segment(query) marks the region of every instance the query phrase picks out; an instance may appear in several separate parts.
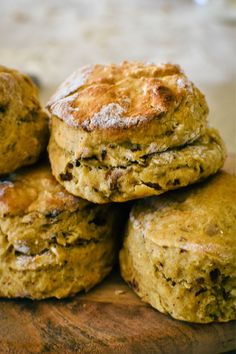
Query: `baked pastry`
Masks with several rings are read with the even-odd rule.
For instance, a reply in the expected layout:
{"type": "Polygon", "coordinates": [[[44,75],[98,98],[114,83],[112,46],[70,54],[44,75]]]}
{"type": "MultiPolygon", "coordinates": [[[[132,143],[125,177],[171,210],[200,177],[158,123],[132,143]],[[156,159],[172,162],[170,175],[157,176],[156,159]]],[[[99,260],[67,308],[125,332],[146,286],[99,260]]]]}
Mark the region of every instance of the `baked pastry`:
{"type": "Polygon", "coordinates": [[[39,102],[38,94],[38,90],[29,77],[26,76],[15,70],[0,66],[0,175],[6,174],[14,171],[19,167],[32,164],[37,161],[41,152],[46,149],[48,138],[48,116],[42,109],[39,102]]]}
{"type": "Polygon", "coordinates": [[[117,217],[116,206],[107,205],[103,206],[93,204],[79,198],[74,197],[65,191],[56,181],[47,165],[42,165],[10,175],[0,182],[0,297],[26,297],[34,299],[41,299],[49,297],[61,298],[73,295],[83,289],[88,290],[103,279],[110,271],[115,260],[116,248],[115,226],[117,217]]]}
{"type": "Polygon", "coordinates": [[[167,190],[186,185],[217,171],[222,164],[224,157],[223,143],[216,132],[207,129],[207,119],[208,109],[204,96],[187,78],[178,66],[169,64],[156,65],[133,62],[125,62],[119,65],[97,65],[80,69],[65,81],[48,103],[48,108],[52,114],[49,153],[52,171],[57,180],[71,193],[97,203],[106,203],[110,201],[120,202],[142,197],[159,194],[167,190]]]}
{"type": "Polygon", "coordinates": [[[225,172],[221,172],[204,182],[193,187],[167,193],[163,196],[147,198],[136,203],[131,212],[124,242],[123,248],[120,253],[120,263],[122,276],[142,299],[160,311],[180,320],[203,323],[215,321],[228,321],[236,318],[236,177],[225,172]]]}
{"type": "Polygon", "coordinates": [[[223,165],[225,157],[225,152],[224,145],[217,131],[213,129],[209,129],[205,135],[191,144],[177,148],[168,150],[162,153],[157,153],[144,156],[137,161],[127,161],[126,164],[115,167],[102,165],[97,159],[85,160],[81,163],[70,154],[60,147],[51,136],[49,148],[53,173],[60,183],[71,193],[75,195],[79,195],[85,199],[98,203],[106,203],[112,200],[116,202],[121,202],[136,198],[152,195],[158,195],[166,191],[179,188],[198,181],[216,172],[223,165]]]}

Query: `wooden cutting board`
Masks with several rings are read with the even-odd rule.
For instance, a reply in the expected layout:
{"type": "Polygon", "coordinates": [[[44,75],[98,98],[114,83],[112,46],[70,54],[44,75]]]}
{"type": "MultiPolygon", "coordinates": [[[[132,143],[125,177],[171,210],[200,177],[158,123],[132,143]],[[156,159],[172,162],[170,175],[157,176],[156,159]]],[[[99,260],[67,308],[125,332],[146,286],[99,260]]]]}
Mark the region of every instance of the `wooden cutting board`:
{"type": "MultiPolygon", "coordinates": [[[[81,294],[71,299],[63,300],[32,301],[28,300],[0,300],[0,354],[29,353],[130,353],[150,354],[154,353],[177,354],[211,354],[222,353],[236,348],[236,321],[220,324],[199,325],[186,323],[172,319],[168,316],[162,314],[143,303],[127,286],[121,279],[117,269],[101,284],[87,294],[81,294]]],[[[226,169],[235,170],[235,159],[229,158],[226,164],[226,169]]]]}
{"type": "Polygon", "coordinates": [[[86,295],[82,294],[72,299],[60,301],[54,300],[35,302],[28,300],[20,301],[0,300],[0,353],[63,353],[138,353],[143,354],[160,353],[173,354],[178,353],[185,354],[216,354],[235,348],[236,321],[223,324],[197,325],[174,320],[167,316],[162,314],[143,303],[139,299],[123,282],[117,273],[114,273],[99,286],[86,295]]]}

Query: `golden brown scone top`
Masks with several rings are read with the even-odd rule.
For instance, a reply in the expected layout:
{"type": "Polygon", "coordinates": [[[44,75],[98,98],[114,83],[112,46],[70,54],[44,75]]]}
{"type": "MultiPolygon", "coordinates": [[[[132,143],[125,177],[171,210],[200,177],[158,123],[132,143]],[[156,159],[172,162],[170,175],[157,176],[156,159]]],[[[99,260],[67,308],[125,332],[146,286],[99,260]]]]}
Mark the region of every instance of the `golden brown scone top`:
{"type": "Polygon", "coordinates": [[[92,131],[97,129],[104,130],[119,130],[137,126],[142,126],[156,118],[161,119],[167,114],[171,114],[177,111],[184,99],[188,108],[184,115],[183,120],[189,114],[194,114],[194,110],[199,110],[195,105],[195,100],[200,103],[202,114],[206,116],[208,112],[208,108],[204,97],[188,79],[177,65],[167,64],[147,64],[139,62],[129,62],[125,61],[119,65],[97,65],[85,67],[73,73],[59,88],[55,94],[48,103],[48,107],[51,113],[62,119],[70,126],[81,128],[86,131],[92,131]]]}
{"type": "Polygon", "coordinates": [[[50,166],[46,163],[42,163],[37,166],[23,169],[4,178],[0,179],[0,218],[9,215],[20,215],[32,212],[39,212],[45,214],[51,212],[58,212],[65,210],[73,211],[81,207],[82,208],[88,204],[88,202],[70,195],[54,178],[51,173],[50,166]]]}
{"type": "Polygon", "coordinates": [[[0,110],[3,111],[10,104],[12,110],[16,109],[19,116],[23,116],[29,111],[33,109],[40,109],[38,98],[38,90],[30,78],[14,69],[10,69],[0,65],[0,110]]]}
{"type": "Polygon", "coordinates": [[[236,258],[236,176],[223,171],[202,183],[190,188],[185,188],[177,191],[171,192],[157,198],[152,197],[138,203],[131,213],[131,222],[133,222],[133,226],[144,230],[144,238],[159,246],[180,248],[181,250],[202,251],[226,258],[236,258]]]}

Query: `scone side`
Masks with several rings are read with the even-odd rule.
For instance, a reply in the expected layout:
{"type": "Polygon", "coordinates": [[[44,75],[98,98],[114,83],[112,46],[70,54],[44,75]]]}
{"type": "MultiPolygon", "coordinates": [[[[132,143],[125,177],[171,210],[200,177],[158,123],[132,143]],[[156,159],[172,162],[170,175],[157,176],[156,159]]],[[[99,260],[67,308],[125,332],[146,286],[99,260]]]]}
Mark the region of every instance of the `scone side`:
{"type": "Polygon", "coordinates": [[[115,256],[114,241],[110,239],[106,239],[96,243],[92,243],[82,246],[74,246],[67,248],[60,246],[55,247],[54,251],[33,257],[27,256],[18,256],[17,261],[10,264],[1,262],[0,271],[1,275],[0,286],[0,297],[6,297],[10,298],[21,297],[35,299],[42,299],[52,297],[61,298],[71,296],[82,290],[88,290],[100,282],[111,270],[113,266],[115,256]],[[22,267],[15,269],[16,265],[22,265],[22,267]],[[36,267],[34,263],[40,263],[36,267]],[[33,269],[29,269],[32,263],[33,269]],[[61,255],[59,260],[57,254],[61,255]]]}
{"type": "Polygon", "coordinates": [[[116,206],[107,205],[102,207],[69,195],[51,176],[49,168],[40,167],[29,170],[25,170],[8,180],[1,182],[2,186],[0,200],[0,297],[27,297],[37,299],[52,297],[62,297],[71,296],[81,290],[87,290],[98,283],[109,273],[113,266],[117,255],[117,225],[119,221],[119,211],[116,206]],[[14,205],[14,197],[16,202],[20,206],[14,205]],[[23,204],[19,201],[26,199],[23,204]]]}
{"type": "Polygon", "coordinates": [[[27,122],[27,124],[21,123],[22,125],[21,127],[18,123],[18,131],[13,135],[12,133],[11,138],[11,142],[9,145],[9,137],[2,142],[0,140],[1,148],[0,171],[0,175],[4,175],[13,172],[19,168],[22,167],[31,165],[38,161],[39,157],[46,149],[48,141],[49,136],[48,125],[48,116],[43,112],[38,114],[40,116],[38,124],[27,122]]]}
{"type": "Polygon", "coordinates": [[[225,158],[225,149],[223,141],[215,130],[209,129],[206,136],[193,143],[174,150],[168,150],[162,153],[150,154],[144,158],[134,161],[129,161],[124,165],[117,167],[106,165],[105,159],[102,163],[92,156],[92,158],[77,159],[73,152],[61,149],[57,144],[51,135],[48,150],[53,174],[60,183],[71,193],[96,203],[106,203],[110,201],[121,202],[132,199],[140,198],[152,195],[158,195],[168,190],[179,188],[198,181],[205,178],[214,173],[223,165],[225,158]]]}
{"type": "Polygon", "coordinates": [[[161,312],[170,314],[174,318],[181,320],[200,323],[207,323],[216,321],[225,322],[236,318],[236,310],[235,305],[236,299],[234,291],[235,288],[236,270],[232,262],[225,263],[211,255],[197,252],[191,254],[191,257],[180,249],[160,247],[156,245],[147,248],[146,242],[142,235],[141,228],[139,231],[129,223],[129,227],[123,247],[120,253],[120,259],[121,273],[123,278],[144,301],[150,304],[161,312]],[[167,271],[172,269],[174,273],[171,278],[171,272],[165,274],[166,263],[168,263],[167,271]],[[178,279],[175,278],[178,272],[178,279]],[[188,279],[185,278],[187,273],[188,279]]]}
{"type": "Polygon", "coordinates": [[[48,125],[48,115],[42,108],[39,102],[38,89],[29,78],[17,71],[2,67],[0,67],[0,104],[1,108],[0,117],[0,128],[1,132],[0,141],[0,174],[5,174],[10,173],[22,166],[30,165],[37,161],[40,155],[46,148],[49,136],[48,125]]]}

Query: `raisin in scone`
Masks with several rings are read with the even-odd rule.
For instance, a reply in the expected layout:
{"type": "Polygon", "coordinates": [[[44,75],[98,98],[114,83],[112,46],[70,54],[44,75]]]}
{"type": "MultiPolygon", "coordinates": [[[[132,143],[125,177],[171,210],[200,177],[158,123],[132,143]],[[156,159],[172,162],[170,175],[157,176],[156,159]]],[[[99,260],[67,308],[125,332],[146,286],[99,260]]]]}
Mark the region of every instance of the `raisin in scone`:
{"type": "Polygon", "coordinates": [[[107,205],[103,206],[96,205],[71,195],[53,178],[48,164],[42,164],[28,169],[24,169],[5,178],[0,180],[0,297],[25,297],[35,299],[41,299],[49,297],[61,298],[73,295],[81,290],[88,290],[102,280],[112,269],[117,251],[116,239],[117,229],[117,211],[116,206],[107,205]]]}
{"type": "Polygon", "coordinates": [[[171,189],[182,187],[214,173],[222,166],[224,159],[224,145],[217,132],[207,129],[208,108],[204,96],[188,79],[178,66],[170,64],[147,64],[135,62],[124,62],[119,65],[96,65],[78,70],[61,85],[47,105],[52,114],[51,125],[51,136],[48,150],[53,173],[57,180],[71,193],[96,203],[121,202],[137,198],[159,194],[171,189]]]}
{"type": "Polygon", "coordinates": [[[236,181],[236,177],[223,171],[200,184],[177,191],[170,192],[160,197],[152,197],[136,203],[131,212],[124,242],[123,248],[120,253],[121,274],[124,279],[144,301],[148,303],[161,312],[169,314],[176,319],[193,322],[206,323],[216,321],[224,322],[236,319],[236,181]]]}
{"type": "Polygon", "coordinates": [[[11,173],[20,167],[32,164],[38,160],[39,156],[46,148],[48,137],[48,117],[41,107],[39,100],[37,87],[33,83],[30,78],[15,70],[0,66],[0,175],[11,173]]]}

